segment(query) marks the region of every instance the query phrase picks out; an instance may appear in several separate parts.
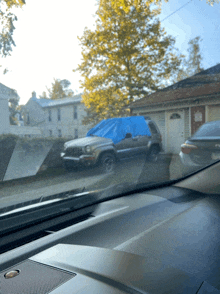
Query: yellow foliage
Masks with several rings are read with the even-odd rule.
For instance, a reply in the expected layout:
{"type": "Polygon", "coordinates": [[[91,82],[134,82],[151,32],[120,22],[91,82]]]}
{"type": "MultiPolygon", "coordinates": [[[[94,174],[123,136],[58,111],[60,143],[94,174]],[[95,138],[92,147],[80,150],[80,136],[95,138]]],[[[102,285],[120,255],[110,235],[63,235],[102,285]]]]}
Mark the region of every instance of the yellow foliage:
{"type": "Polygon", "coordinates": [[[141,98],[154,91],[160,88],[162,78],[166,78],[167,73],[174,72],[181,62],[181,56],[177,54],[173,54],[174,39],[166,34],[159,21],[156,17],[161,12],[159,8],[152,8],[146,5],[146,1],[142,1],[134,0],[133,3],[137,6],[129,7],[130,0],[121,0],[122,7],[112,0],[101,0],[97,14],[96,27],[95,31],[85,29],[83,36],[79,38],[82,48],[82,61],[76,70],[80,71],[82,78],[81,86],[84,91],[83,101],[89,111],[90,118],[97,121],[111,117],[128,115],[127,107],[135,99],[141,98]],[[124,6],[130,9],[124,11],[124,6]]]}
{"type": "Polygon", "coordinates": [[[5,2],[8,8],[17,7],[22,7],[25,3],[25,1],[23,0],[3,0],[1,1],[5,2]]]}

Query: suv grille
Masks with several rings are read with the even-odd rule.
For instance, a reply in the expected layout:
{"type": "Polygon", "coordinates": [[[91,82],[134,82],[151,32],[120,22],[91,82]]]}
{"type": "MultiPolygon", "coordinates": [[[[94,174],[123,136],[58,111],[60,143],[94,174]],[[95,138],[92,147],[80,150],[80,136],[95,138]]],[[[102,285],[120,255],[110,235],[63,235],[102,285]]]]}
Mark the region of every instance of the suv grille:
{"type": "Polygon", "coordinates": [[[80,147],[74,147],[76,148],[71,148],[67,149],[65,153],[67,157],[68,156],[71,156],[78,157],[82,155],[83,153],[82,148],[80,147]]]}

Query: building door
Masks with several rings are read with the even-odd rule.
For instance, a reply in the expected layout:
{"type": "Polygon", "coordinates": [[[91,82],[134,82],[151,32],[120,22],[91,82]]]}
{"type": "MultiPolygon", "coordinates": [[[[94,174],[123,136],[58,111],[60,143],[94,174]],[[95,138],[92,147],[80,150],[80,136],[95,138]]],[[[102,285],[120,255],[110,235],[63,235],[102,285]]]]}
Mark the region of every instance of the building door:
{"type": "Polygon", "coordinates": [[[198,129],[201,125],[205,123],[205,106],[193,106],[195,107],[191,107],[191,135],[193,135],[198,129]]]}
{"type": "Polygon", "coordinates": [[[179,153],[181,148],[181,144],[183,144],[185,139],[184,136],[184,111],[178,110],[180,111],[167,112],[167,145],[166,152],[170,153],[177,154],[179,153]]]}

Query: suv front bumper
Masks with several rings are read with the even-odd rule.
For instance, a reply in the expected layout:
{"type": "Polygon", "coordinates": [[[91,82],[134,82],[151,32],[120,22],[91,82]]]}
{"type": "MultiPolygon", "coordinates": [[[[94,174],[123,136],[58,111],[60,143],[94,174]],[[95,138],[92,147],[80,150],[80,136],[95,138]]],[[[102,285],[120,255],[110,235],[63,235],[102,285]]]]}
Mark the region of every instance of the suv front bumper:
{"type": "Polygon", "coordinates": [[[74,166],[92,166],[96,164],[96,158],[92,155],[82,155],[78,157],[66,156],[65,157],[65,153],[61,153],[61,157],[65,163],[66,162],[67,162],[74,166]]]}

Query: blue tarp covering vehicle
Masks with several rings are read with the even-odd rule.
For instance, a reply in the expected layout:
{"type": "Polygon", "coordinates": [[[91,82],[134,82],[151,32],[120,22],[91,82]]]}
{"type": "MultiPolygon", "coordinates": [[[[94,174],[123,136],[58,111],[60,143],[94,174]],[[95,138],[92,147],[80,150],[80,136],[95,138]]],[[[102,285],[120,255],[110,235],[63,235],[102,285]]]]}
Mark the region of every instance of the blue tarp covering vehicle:
{"type": "Polygon", "coordinates": [[[86,136],[96,136],[108,138],[112,140],[114,144],[118,143],[125,138],[125,137],[127,133],[131,133],[132,137],[133,138],[139,135],[143,136],[148,135],[146,136],[151,136],[151,133],[149,128],[145,121],[144,117],[142,116],[134,116],[130,117],[114,118],[103,120],[98,124],[96,126],[89,130],[86,136]]]}

